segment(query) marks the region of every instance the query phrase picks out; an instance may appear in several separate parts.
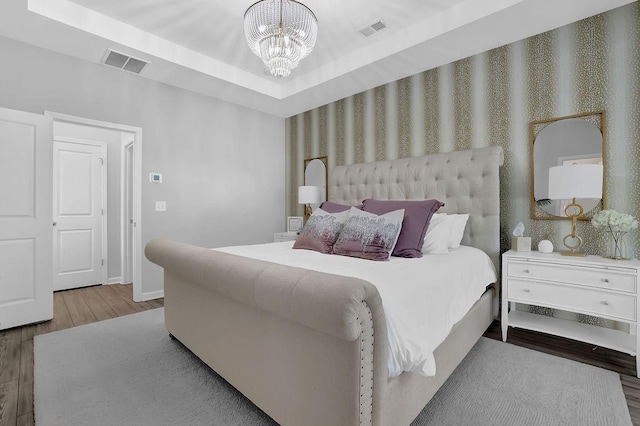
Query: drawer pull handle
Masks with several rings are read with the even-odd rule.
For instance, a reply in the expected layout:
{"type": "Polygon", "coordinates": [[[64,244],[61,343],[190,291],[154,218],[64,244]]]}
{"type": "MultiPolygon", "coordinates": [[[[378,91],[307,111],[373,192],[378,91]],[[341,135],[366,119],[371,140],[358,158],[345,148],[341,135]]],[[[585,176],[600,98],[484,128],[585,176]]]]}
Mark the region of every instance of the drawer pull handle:
{"type": "Polygon", "coordinates": [[[610,280],[606,278],[602,278],[601,281],[605,283],[609,283],[610,281],[610,280]]]}
{"type": "Polygon", "coordinates": [[[601,304],[605,306],[609,306],[609,302],[607,301],[601,301],[601,304]]]}
{"type": "Polygon", "coordinates": [[[522,271],[525,273],[530,273],[529,269],[526,269],[522,271]]]}
{"type": "Polygon", "coordinates": [[[523,292],[526,293],[530,293],[530,290],[528,289],[523,289],[523,292]]]}

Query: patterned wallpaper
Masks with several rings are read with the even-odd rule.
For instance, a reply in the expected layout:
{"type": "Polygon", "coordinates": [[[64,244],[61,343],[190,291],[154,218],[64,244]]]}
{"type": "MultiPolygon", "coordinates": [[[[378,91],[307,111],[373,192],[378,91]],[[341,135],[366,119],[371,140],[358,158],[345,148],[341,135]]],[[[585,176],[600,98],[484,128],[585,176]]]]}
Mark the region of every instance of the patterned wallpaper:
{"type": "MultiPolygon", "coordinates": [[[[640,197],[640,8],[637,2],[582,21],[360,93],[287,119],[287,211],[292,215],[302,215],[302,207],[296,203],[296,188],[303,183],[303,162],[305,158],[328,155],[329,166],[384,160],[495,145],[503,146],[506,161],[501,171],[501,251],[509,249],[511,230],[522,220],[535,248],[541,239],[550,239],[556,248],[562,246],[562,238],[570,232],[570,221],[530,220],[530,190],[528,125],[530,121],[604,109],[607,113],[607,188],[609,208],[635,215],[639,215],[640,197]]],[[[587,253],[604,254],[607,239],[587,222],[580,222],[577,233],[585,237],[587,253]]],[[[633,258],[639,255],[639,230],[628,237],[628,248],[633,258]]]]}

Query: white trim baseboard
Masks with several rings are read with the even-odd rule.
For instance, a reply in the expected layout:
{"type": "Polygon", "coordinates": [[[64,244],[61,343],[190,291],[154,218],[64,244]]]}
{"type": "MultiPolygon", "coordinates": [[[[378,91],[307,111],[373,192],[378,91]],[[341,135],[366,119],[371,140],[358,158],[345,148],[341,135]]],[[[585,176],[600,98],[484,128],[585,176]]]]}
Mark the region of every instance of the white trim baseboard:
{"type": "Polygon", "coordinates": [[[164,290],[159,290],[151,292],[143,293],[142,292],[140,300],[136,300],[139,301],[146,301],[161,298],[165,297],[164,296],[164,290]]]}
{"type": "Polygon", "coordinates": [[[122,284],[122,277],[114,277],[112,278],[108,278],[108,282],[107,283],[108,285],[117,284],[122,284]]]}

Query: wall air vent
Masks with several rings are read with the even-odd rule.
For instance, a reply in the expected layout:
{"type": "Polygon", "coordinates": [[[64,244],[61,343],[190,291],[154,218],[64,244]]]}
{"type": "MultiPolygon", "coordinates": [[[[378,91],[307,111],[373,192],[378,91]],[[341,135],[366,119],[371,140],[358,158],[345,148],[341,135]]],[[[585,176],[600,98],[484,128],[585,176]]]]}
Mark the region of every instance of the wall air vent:
{"type": "Polygon", "coordinates": [[[363,36],[368,37],[381,31],[387,28],[387,25],[381,20],[379,19],[358,30],[363,36]]]}
{"type": "Polygon", "coordinates": [[[103,62],[104,64],[138,74],[149,64],[149,62],[123,54],[114,50],[108,49],[106,53],[103,58],[103,62]]]}

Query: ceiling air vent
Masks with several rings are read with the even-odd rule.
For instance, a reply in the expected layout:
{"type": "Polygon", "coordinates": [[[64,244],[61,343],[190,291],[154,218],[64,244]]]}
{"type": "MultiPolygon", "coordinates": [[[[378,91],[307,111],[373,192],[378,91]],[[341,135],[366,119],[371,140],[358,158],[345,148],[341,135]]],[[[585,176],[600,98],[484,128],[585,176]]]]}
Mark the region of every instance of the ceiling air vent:
{"type": "Polygon", "coordinates": [[[363,36],[368,37],[387,28],[387,25],[381,20],[379,19],[358,30],[363,36]]]}
{"type": "Polygon", "coordinates": [[[149,62],[136,58],[108,49],[103,59],[104,64],[138,74],[149,64],[149,62]]]}

